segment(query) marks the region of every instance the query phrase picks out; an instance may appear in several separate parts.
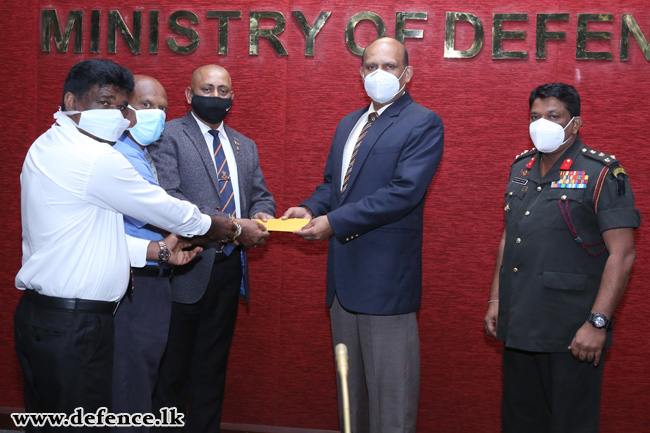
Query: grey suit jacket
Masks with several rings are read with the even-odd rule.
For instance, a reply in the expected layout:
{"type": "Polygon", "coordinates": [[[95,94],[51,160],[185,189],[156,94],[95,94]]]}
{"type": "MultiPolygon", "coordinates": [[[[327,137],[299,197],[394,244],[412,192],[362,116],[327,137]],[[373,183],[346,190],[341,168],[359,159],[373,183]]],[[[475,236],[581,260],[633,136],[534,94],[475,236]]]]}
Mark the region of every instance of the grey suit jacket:
{"type": "MultiPolygon", "coordinates": [[[[159,140],[148,147],[156,168],[160,186],[174,197],[194,203],[203,213],[208,215],[221,214],[217,209],[221,207],[216,170],[210,153],[200,129],[191,113],[189,111],[184,117],[167,122],[159,140]]],[[[256,146],[253,141],[225,125],[225,130],[233,149],[237,165],[241,218],[248,218],[258,212],[263,212],[275,215],[275,201],[267,189],[260,165],[256,146]]],[[[216,244],[204,245],[204,250],[190,263],[184,266],[175,268],[172,283],[172,295],[175,302],[191,304],[199,301],[205,292],[210,276],[216,252],[216,244]]],[[[247,270],[244,275],[247,297],[249,292],[247,270]]]]}

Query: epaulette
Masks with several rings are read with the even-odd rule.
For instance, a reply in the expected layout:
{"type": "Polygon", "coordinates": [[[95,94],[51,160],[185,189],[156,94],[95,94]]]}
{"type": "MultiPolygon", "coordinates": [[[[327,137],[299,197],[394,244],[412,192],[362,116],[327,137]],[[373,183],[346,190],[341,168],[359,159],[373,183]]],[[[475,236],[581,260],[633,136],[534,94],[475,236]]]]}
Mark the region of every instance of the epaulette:
{"type": "Polygon", "coordinates": [[[534,147],[532,148],[524,151],[518,155],[516,155],[515,160],[513,163],[516,162],[522,158],[522,157],[529,156],[536,152],[538,150],[534,147]]]}
{"type": "Polygon", "coordinates": [[[620,163],[614,155],[607,154],[593,149],[586,146],[583,146],[581,150],[582,154],[592,159],[602,162],[604,165],[611,166],[620,163]]]}
{"type": "Polygon", "coordinates": [[[626,191],[625,186],[625,176],[628,176],[624,169],[616,157],[612,155],[597,151],[586,146],[582,146],[581,153],[590,158],[596,160],[613,169],[609,170],[617,181],[618,187],[618,195],[621,196],[625,195],[626,191]]]}

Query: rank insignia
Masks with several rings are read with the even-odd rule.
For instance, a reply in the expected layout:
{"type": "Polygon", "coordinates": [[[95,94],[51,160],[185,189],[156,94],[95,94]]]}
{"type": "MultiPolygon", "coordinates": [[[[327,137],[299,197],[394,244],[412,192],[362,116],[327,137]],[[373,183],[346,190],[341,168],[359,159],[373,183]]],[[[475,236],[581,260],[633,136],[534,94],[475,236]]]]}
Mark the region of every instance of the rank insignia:
{"type": "Polygon", "coordinates": [[[522,169],[521,172],[521,173],[523,176],[527,176],[529,173],[530,172],[526,169],[522,169]]]}
{"type": "Polygon", "coordinates": [[[583,171],[560,171],[560,179],[557,181],[551,183],[551,188],[560,188],[581,189],[585,189],[587,186],[589,176],[583,171]]]}

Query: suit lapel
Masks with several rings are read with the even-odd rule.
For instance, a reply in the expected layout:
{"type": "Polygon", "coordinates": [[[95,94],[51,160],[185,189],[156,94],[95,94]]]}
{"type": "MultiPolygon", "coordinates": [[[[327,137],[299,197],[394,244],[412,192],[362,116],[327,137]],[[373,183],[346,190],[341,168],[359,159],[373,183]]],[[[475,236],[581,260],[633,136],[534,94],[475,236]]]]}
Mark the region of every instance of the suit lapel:
{"type": "Polygon", "coordinates": [[[384,132],[390,127],[400,114],[402,109],[413,101],[408,92],[404,92],[406,93],[390,106],[377,118],[364,137],[361,145],[358,150],[355,160],[354,167],[351,173],[346,191],[341,200],[344,201],[353,187],[370,152],[384,132]]]}
{"type": "MultiPolygon", "coordinates": [[[[340,191],[341,187],[341,178],[340,174],[342,170],[342,161],[344,149],[348,139],[349,135],[361,116],[368,110],[368,105],[362,109],[358,110],[344,119],[345,123],[341,124],[340,130],[340,134],[333,143],[332,156],[334,159],[333,167],[335,168],[332,173],[332,183],[333,187],[336,191],[340,191]]],[[[340,194],[336,194],[336,197],[340,198],[340,194]]]]}
{"type": "MultiPolygon", "coordinates": [[[[219,191],[218,181],[212,155],[210,153],[204,137],[191,112],[190,112],[183,118],[184,131],[192,143],[201,159],[216,191],[219,191]]],[[[216,197],[220,197],[218,193],[216,197]]]]}

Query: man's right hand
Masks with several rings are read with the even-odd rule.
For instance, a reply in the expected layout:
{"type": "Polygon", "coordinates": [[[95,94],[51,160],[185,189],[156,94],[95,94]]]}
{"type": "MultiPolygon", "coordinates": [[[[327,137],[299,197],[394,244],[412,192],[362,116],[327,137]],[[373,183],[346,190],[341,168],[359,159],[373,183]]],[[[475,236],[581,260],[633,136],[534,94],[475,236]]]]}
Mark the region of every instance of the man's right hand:
{"type": "Polygon", "coordinates": [[[212,241],[220,243],[227,242],[233,238],[236,232],[236,226],[231,219],[220,215],[210,215],[212,222],[209,230],[203,235],[212,241]]]}
{"type": "Polygon", "coordinates": [[[236,221],[242,226],[242,233],[237,237],[236,242],[246,248],[257,247],[255,246],[264,245],[265,241],[269,234],[264,224],[248,219],[237,219],[236,221]]]}
{"type": "Polygon", "coordinates": [[[488,303],[488,310],[484,319],[484,323],[486,331],[488,334],[496,338],[497,334],[497,326],[499,302],[488,303]]]}
{"type": "Polygon", "coordinates": [[[291,207],[282,215],[281,219],[285,220],[291,218],[308,219],[312,219],[313,215],[311,211],[307,208],[303,206],[299,207],[291,207]]]}

